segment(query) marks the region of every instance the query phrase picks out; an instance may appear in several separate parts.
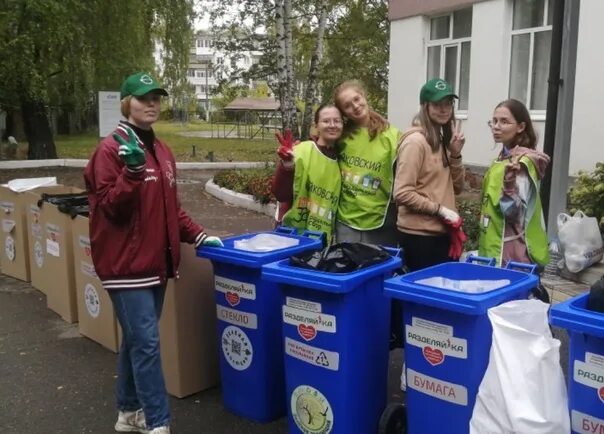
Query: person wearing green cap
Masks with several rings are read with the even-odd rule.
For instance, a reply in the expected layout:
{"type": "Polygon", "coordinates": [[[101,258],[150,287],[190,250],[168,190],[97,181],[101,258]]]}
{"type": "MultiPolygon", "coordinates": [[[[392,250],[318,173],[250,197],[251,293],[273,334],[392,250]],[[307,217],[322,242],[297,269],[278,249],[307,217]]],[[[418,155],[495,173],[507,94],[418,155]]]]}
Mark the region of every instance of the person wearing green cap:
{"type": "Polygon", "coordinates": [[[118,359],[117,394],[118,419],[114,429],[119,432],[136,432],[158,434],[169,434],[170,415],[160,357],[158,323],[162,308],[167,279],[177,277],[180,258],[180,242],[187,242],[199,247],[203,245],[222,246],[221,239],[206,235],[203,227],[192,220],[181,207],[177,196],[175,159],[169,147],[155,135],[151,125],[159,119],[161,97],[168,94],[149,74],[141,72],[127,77],[121,88],[121,112],[126,120],[120,122],[115,131],[100,142],[87,165],[84,174],[90,205],[90,232],[91,252],[96,273],[109,294],[122,330],[122,341],[118,359]]]}
{"type": "Polygon", "coordinates": [[[398,209],[397,223],[399,244],[404,250],[406,264],[412,271],[460,257],[464,234],[460,233],[461,219],[456,210],[455,195],[463,189],[465,175],[461,153],[465,139],[454,113],[454,100],[457,96],[450,85],[444,80],[436,78],[425,82],[420,91],[420,111],[416,116],[411,127],[404,135],[399,149],[394,191],[394,195],[398,209]]]}

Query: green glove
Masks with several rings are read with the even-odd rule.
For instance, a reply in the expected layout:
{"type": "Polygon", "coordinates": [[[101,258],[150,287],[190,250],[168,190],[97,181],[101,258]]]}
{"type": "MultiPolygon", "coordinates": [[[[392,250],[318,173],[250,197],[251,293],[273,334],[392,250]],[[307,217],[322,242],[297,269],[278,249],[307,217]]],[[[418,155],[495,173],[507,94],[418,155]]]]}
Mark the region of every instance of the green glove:
{"type": "Polygon", "coordinates": [[[135,133],[132,129],[128,128],[128,136],[129,140],[125,141],[121,136],[116,133],[113,134],[113,138],[119,143],[118,154],[127,166],[134,167],[142,166],[145,162],[145,157],[144,150],[138,145],[135,133]]]}
{"type": "Polygon", "coordinates": [[[198,236],[198,240],[195,245],[196,249],[202,246],[217,247],[224,247],[224,245],[220,239],[221,238],[219,238],[215,236],[209,236],[204,232],[198,236]]]}

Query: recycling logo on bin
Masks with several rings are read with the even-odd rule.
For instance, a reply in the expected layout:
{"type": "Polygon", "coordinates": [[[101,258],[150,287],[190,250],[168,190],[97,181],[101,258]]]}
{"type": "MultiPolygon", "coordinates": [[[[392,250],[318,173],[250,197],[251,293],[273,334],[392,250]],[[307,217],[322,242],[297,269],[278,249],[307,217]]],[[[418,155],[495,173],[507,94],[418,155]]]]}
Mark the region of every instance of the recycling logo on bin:
{"type": "Polygon", "coordinates": [[[333,412],[330,404],[325,396],[318,390],[308,385],[300,385],[291,393],[291,409],[292,415],[296,424],[301,431],[306,434],[329,434],[332,430],[334,422],[333,412]]]}
{"type": "Polygon", "coordinates": [[[222,349],[226,360],[233,369],[240,371],[247,369],[251,364],[253,357],[253,350],[251,342],[249,338],[241,328],[233,326],[227,326],[222,333],[222,349]]]}
{"type": "Polygon", "coordinates": [[[467,359],[467,340],[454,337],[452,328],[446,325],[414,317],[411,325],[405,326],[406,336],[406,342],[410,345],[421,348],[423,356],[430,365],[435,366],[442,364],[448,356],[464,359],[467,359]]]}
{"type": "Polygon", "coordinates": [[[233,307],[238,305],[241,299],[256,300],[256,288],[254,284],[234,280],[219,276],[215,276],[215,290],[219,292],[224,293],[225,299],[229,305],[233,307]]]}

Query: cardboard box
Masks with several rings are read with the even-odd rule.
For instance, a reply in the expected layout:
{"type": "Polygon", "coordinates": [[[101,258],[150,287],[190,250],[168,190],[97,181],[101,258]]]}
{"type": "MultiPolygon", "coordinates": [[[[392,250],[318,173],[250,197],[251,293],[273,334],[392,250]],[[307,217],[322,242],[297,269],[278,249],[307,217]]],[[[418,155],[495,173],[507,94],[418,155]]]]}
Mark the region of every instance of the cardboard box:
{"type": "MultiPolygon", "coordinates": [[[[213,270],[211,261],[197,257],[193,246],[181,243],[181,263],[179,269],[180,280],[170,280],[167,288],[160,325],[161,356],[167,391],[171,395],[181,398],[218,385],[220,381],[218,345],[213,270]]],[[[232,234],[211,232],[215,235],[224,237],[232,234]]]]}
{"type": "MultiPolygon", "coordinates": [[[[5,186],[0,186],[0,214],[2,235],[1,237],[0,268],[3,274],[22,280],[27,282],[31,280],[30,271],[30,259],[28,243],[29,234],[27,222],[27,214],[26,205],[28,197],[26,193],[18,193],[14,192],[5,186]]],[[[63,188],[63,186],[55,186],[51,187],[43,187],[33,190],[33,192],[53,192],[54,190],[63,188]]]]}
{"type": "Polygon", "coordinates": [[[100,344],[111,351],[117,353],[119,348],[119,328],[111,300],[107,291],[103,288],[100,280],[96,274],[93,264],[91,255],[89,233],[89,218],[82,216],[77,216],[72,223],[74,268],[76,289],[78,325],[81,334],[100,344]]]}
{"type": "MultiPolygon", "coordinates": [[[[72,323],[77,322],[77,303],[73,261],[72,218],[67,214],[60,212],[57,206],[46,202],[41,202],[41,206],[37,206],[41,196],[36,192],[30,192],[28,198],[28,225],[31,229],[30,246],[31,277],[32,285],[46,294],[48,307],[57,313],[66,321],[72,323]]],[[[73,187],[63,187],[62,191],[56,191],[52,193],[81,193],[83,190],[73,187]]]]}
{"type": "Polygon", "coordinates": [[[2,230],[2,250],[0,254],[0,268],[3,274],[25,281],[30,281],[30,268],[27,244],[27,230],[26,219],[21,200],[21,195],[12,191],[6,187],[0,185],[0,210],[2,230]]]}

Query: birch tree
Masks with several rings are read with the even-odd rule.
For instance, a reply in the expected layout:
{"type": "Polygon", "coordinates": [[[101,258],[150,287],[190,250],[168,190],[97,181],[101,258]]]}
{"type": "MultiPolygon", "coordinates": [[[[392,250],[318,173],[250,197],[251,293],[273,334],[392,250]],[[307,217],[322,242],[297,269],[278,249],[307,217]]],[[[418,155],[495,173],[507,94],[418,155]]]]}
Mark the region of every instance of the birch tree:
{"type": "Polygon", "coordinates": [[[301,137],[305,139],[310,137],[310,131],[313,120],[313,108],[317,101],[318,74],[323,54],[323,44],[326,24],[327,22],[327,14],[328,8],[326,2],[322,1],[319,6],[319,20],[318,24],[315,49],[311,57],[310,62],[307,82],[304,101],[304,114],[301,129],[301,137]]]}

